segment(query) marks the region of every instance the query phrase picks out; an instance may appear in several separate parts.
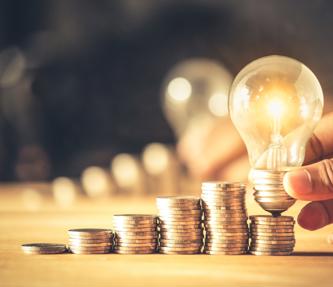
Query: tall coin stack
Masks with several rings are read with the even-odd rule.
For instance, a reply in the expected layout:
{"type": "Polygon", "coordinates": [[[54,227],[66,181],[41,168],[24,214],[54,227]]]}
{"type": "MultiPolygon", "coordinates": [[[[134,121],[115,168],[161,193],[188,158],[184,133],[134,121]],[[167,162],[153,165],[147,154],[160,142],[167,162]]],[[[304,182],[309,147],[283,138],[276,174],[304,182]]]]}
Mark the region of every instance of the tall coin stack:
{"type": "Polygon", "coordinates": [[[153,215],[133,214],[122,214],[118,215],[113,215],[113,223],[115,231],[115,252],[121,254],[148,254],[155,253],[157,249],[158,240],[157,223],[157,216],[153,215]]]}
{"type": "Polygon", "coordinates": [[[236,182],[204,182],[202,185],[202,195],[201,195],[204,214],[204,224],[206,236],[204,252],[208,254],[213,254],[236,255],[246,254],[248,249],[248,236],[247,214],[245,200],[246,189],[244,184],[236,182]]]}
{"type": "Polygon", "coordinates": [[[69,238],[69,248],[72,253],[79,254],[99,254],[110,253],[112,248],[113,235],[112,230],[108,229],[72,229],[68,230],[69,238]]]}
{"type": "Polygon", "coordinates": [[[251,253],[257,255],[290,255],[293,251],[295,245],[294,226],[294,221],[293,217],[289,216],[282,216],[276,217],[261,215],[256,216],[250,216],[251,223],[250,224],[251,239],[250,250],[251,253]]]}
{"type": "Polygon", "coordinates": [[[160,226],[160,253],[167,254],[195,254],[200,253],[203,245],[202,213],[200,202],[200,198],[188,196],[176,196],[172,197],[158,197],[156,201],[159,212],[160,226]]]}

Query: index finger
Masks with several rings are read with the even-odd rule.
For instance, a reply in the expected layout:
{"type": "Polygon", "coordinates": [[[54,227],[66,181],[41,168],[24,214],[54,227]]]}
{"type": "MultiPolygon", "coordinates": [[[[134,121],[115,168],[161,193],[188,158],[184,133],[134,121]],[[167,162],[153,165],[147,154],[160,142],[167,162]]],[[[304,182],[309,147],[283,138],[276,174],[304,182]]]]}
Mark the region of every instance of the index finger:
{"type": "Polygon", "coordinates": [[[333,111],[323,117],[319,123],[308,143],[306,148],[306,152],[304,164],[313,163],[333,156],[333,111]]]}

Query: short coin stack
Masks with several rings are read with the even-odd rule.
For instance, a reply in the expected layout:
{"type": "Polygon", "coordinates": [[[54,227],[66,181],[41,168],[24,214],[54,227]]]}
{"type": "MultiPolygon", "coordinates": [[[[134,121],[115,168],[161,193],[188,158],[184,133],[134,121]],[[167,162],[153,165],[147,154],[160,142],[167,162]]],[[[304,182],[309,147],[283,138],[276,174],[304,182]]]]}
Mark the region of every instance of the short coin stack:
{"type": "Polygon", "coordinates": [[[204,253],[213,254],[236,255],[246,254],[248,249],[248,236],[247,214],[245,200],[246,189],[244,184],[236,182],[204,182],[202,185],[202,195],[201,195],[204,214],[204,224],[206,233],[204,253]]]}
{"type": "Polygon", "coordinates": [[[282,216],[276,217],[261,215],[256,216],[250,216],[251,221],[250,228],[251,236],[250,253],[257,255],[290,255],[292,252],[295,245],[294,226],[294,221],[293,217],[289,216],[282,216]]]}
{"type": "Polygon", "coordinates": [[[157,249],[158,238],[157,225],[157,215],[130,214],[122,214],[118,215],[113,215],[113,223],[116,235],[115,236],[115,252],[121,254],[148,254],[155,253],[157,249]]]}
{"type": "Polygon", "coordinates": [[[85,229],[74,229],[68,230],[69,238],[69,248],[72,253],[79,254],[101,254],[110,253],[112,249],[113,234],[111,229],[99,229],[87,228],[85,229]]]}
{"type": "Polygon", "coordinates": [[[44,243],[30,243],[28,244],[23,244],[21,247],[24,253],[29,254],[54,254],[65,253],[67,250],[66,246],[64,244],[44,243]]]}
{"type": "Polygon", "coordinates": [[[200,202],[200,198],[188,196],[176,196],[172,197],[157,197],[157,207],[159,211],[160,227],[160,246],[159,252],[165,254],[195,254],[200,253],[203,245],[202,212],[200,202]]]}

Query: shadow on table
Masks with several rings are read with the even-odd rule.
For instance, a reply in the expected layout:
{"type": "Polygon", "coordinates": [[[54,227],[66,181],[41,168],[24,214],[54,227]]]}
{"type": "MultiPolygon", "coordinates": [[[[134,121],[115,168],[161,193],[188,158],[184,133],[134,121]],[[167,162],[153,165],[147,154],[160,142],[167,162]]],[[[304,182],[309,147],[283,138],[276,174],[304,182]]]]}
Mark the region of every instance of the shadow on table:
{"type": "Polygon", "coordinates": [[[326,256],[333,256],[333,252],[312,252],[306,251],[308,252],[303,251],[305,252],[294,252],[293,255],[296,256],[305,256],[309,257],[326,256]]]}

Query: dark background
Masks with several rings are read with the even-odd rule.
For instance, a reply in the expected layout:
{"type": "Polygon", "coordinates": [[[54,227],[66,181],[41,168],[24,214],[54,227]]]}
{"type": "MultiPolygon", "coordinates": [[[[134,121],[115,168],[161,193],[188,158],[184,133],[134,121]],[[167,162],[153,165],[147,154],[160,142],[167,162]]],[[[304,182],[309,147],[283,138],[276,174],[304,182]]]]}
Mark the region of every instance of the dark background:
{"type": "Polygon", "coordinates": [[[333,93],[333,62],[331,54],[333,50],[333,1],[288,1],[250,0],[210,1],[98,0],[92,1],[46,0],[1,0],[0,5],[0,80],[6,65],[1,63],[1,55],[14,55],[24,57],[24,70],[16,84],[0,88],[0,180],[29,180],[51,178],[61,175],[78,176],[84,167],[91,164],[108,165],[111,157],[118,152],[139,153],[145,144],[154,141],[174,143],[175,139],[162,113],[160,102],[161,85],[164,77],[170,68],[181,60],[192,57],[207,57],[223,63],[234,75],[247,63],[259,57],[271,54],[280,54],[293,57],[305,63],[318,76],[326,96],[333,93]]]}

